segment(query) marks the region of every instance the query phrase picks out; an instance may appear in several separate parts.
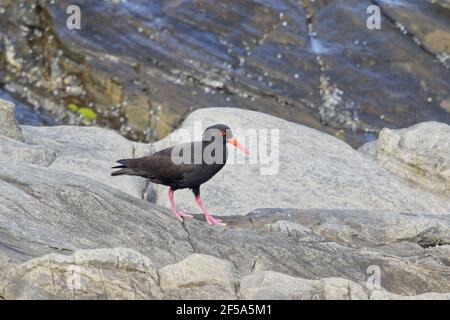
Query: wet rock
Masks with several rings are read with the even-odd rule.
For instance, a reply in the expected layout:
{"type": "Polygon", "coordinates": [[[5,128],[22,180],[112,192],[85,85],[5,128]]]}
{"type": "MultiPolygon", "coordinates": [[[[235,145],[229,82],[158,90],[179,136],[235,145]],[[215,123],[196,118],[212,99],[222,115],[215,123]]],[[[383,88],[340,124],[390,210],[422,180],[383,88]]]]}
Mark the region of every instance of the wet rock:
{"type": "MultiPolygon", "coordinates": [[[[411,37],[418,45],[423,47],[430,55],[434,55],[438,61],[448,68],[450,68],[450,24],[446,16],[445,10],[437,8],[424,1],[413,1],[407,6],[389,1],[383,0],[377,2],[381,4],[382,10],[387,17],[395,22],[402,32],[411,37]]],[[[449,5],[444,1],[438,1],[437,4],[444,7],[449,5]]]]}
{"type": "Polygon", "coordinates": [[[15,105],[4,100],[0,98],[0,136],[5,136],[16,140],[23,141],[23,136],[20,128],[17,123],[15,119],[15,105]]]}
{"type": "Polygon", "coordinates": [[[134,250],[122,248],[109,249],[79,250],[72,255],[52,254],[31,260],[10,270],[0,281],[0,295],[5,299],[120,299],[161,299],[163,295],[158,285],[158,278],[156,270],[151,260],[134,250]]]}
{"type": "MultiPolygon", "coordinates": [[[[195,111],[187,117],[181,128],[189,131],[178,130],[165,139],[154,144],[155,149],[159,150],[182,141],[200,140],[203,129],[212,124],[225,123],[233,129],[237,138],[253,150],[255,157],[245,159],[242,153],[229,145],[229,157],[226,166],[215,176],[202,186],[201,194],[211,213],[226,216],[246,213],[260,207],[288,207],[309,209],[320,208],[326,209],[377,210],[401,213],[410,213],[426,212],[438,214],[446,214],[450,212],[450,199],[446,196],[430,192],[399,177],[382,168],[374,161],[370,161],[362,154],[336,138],[313,129],[264,114],[250,111],[230,108],[208,108],[195,111]],[[254,130],[257,140],[250,140],[251,132],[246,132],[247,129],[254,130]],[[195,124],[199,125],[194,134],[193,130],[195,124]]],[[[189,189],[175,192],[175,199],[180,208],[188,212],[200,212],[189,189]]],[[[156,185],[158,204],[169,207],[167,187],[156,185]]],[[[428,158],[432,161],[434,155],[439,157],[434,160],[439,162],[440,153],[431,153],[428,158]]],[[[428,146],[432,147],[433,141],[428,146]]]]}
{"type": "Polygon", "coordinates": [[[66,108],[71,103],[92,109],[98,114],[97,120],[89,123],[119,129],[124,136],[147,141],[163,138],[179,125],[191,110],[209,107],[235,107],[261,111],[334,134],[356,147],[375,138],[382,127],[406,127],[418,122],[437,120],[450,123],[448,109],[449,89],[446,48],[449,29],[446,12],[424,1],[376,1],[383,9],[382,33],[366,28],[367,7],[375,3],[369,0],[325,1],[230,2],[218,7],[215,1],[151,2],[128,1],[95,3],[87,1],[82,2],[82,30],[68,32],[66,8],[72,0],[44,1],[19,0],[6,2],[0,21],[0,33],[5,38],[2,51],[10,77],[6,89],[16,92],[34,105],[44,107],[66,123],[85,123],[84,119],[66,108]]]}
{"type": "Polygon", "coordinates": [[[401,176],[423,185],[433,190],[447,193],[450,192],[450,126],[443,123],[429,122],[419,124],[406,129],[396,130],[385,129],[381,131],[377,146],[377,157],[378,161],[381,165],[397,175],[401,176]]]}
{"type": "Polygon", "coordinates": [[[169,265],[159,269],[160,285],[164,293],[166,299],[227,299],[236,299],[234,284],[233,267],[229,261],[223,260],[210,256],[202,254],[193,254],[177,264],[169,265]]]}

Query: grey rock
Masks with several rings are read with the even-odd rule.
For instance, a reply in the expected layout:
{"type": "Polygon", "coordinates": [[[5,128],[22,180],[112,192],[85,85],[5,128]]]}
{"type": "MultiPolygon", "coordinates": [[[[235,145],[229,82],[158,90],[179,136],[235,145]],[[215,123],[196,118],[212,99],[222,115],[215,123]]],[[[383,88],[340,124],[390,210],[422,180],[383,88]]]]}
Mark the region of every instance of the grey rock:
{"type": "Polygon", "coordinates": [[[200,254],[193,254],[182,261],[159,269],[160,285],[167,299],[216,299],[220,300],[227,299],[236,299],[234,284],[233,265],[228,261],[219,259],[208,255],[200,254]]]}
{"type": "Polygon", "coordinates": [[[274,232],[279,231],[272,227],[282,222],[288,226],[287,232],[291,234],[296,230],[310,230],[309,234],[345,245],[360,247],[371,247],[386,250],[386,254],[391,250],[401,252],[399,256],[414,255],[418,254],[418,247],[412,244],[417,244],[424,248],[439,245],[450,244],[450,217],[446,215],[414,214],[399,213],[393,214],[387,211],[369,210],[327,210],[271,209],[267,208],[254,211],[234,222],[234,226],[244,226],[250,219],[252,228],[258,230],[270,230],[274,232]]]}
{"type": "Polygon", "coordinates": [[[71,255],[51,254],[31,260],[10,270],[0,281],[0,296],[6,299],[162,299],[163,295],[158,285],[158,278],[156,270],[151,260],[134,250],[122,248],[109,249],[81,250],[71,255]]]}
{"type": "Polygon", "coordinates": [[[423,294],[406,296],[392,293],[383,289],[377,289],[368,284],[361,284],[341,278],[327,278],[319,280],[311,280],[288,276],[284,274],[270,271],[266,271],[247,276],[242,279],[240,283],[240,297],[244,299],[268,300],[272,299],[279,300],[368,300],[450,300],[450,293],[446,293],[428,292],[423,294]]]}
{"type": "Polygon", "coordinates": [[[15,110],[15,105],[5,100],[0,99],[0,136],[5,136],[16,140],[23,141],[23,136],[21,130],[16,121],[14,116],[15,110]]]}
{"type": "Polygon", "coordinates": [[[330,300],[367,300],[368,297],[362,286],[351,281],[339,278],[328,278],[320,280],[311,280],[288,276],[281,273],[267,271],[244,277],[240,283],[240,295],[242,299],[261,300],[321,300],[325,299],[330,300]]]}
{"type": "Polygon", "coordinates": [[[45,166],[49,166],[56,158],[56,153],[51,149],[39,146],[31,146],[21,142],[2,136],[0,136],[0,161],[21,161],[33,164],[45,166]]]}
{"type": "Polygon", "coordinates": [[[442,7],[450,9],[450,0],[428,0],[426,1],[433,3],[431,4],[436,4],[442,6],[442,7]]]}
{"type": "MultiPolygon", "coordinates": [[[[413,295],[428,292],[450,292],[449,267],[435,267],[420,263],[411,263],[408,259],[380,253],[375,250],[332,241],[304,242],[283,232],[268,232],[266,228],[253,230],[237,225],[232,228],[209,227],[202,221],[190,220],[180,224],[167,210],[131,196],[84,176],[76,175],[64,171],[18,162],[2,162],[0,166],[0,255],[9,259],[8,268],[50,253],[62,253],[71,254],[81,249],[126,247],[137,251],[150,258],[156,268],[176,264],[193,253],[206,254],[231,263],[237,280],[256,271],[275,271],[291,276],[314,280],[333,277],[340,277],[359,283],[367,280],[366,268],[376,264],[383,270],[382,287],[394,294],[413,295]]],[[[183,270],[178,264],[170,268],[183,270]]],[[[315,232],[313,226],[303,224],[315,232]]],[[[238,217],[243,220],[250,221],[245,217],[238,217]]],[[[290,220],[284,216],[282,220],[290,220]]],[[[228,224],[232,226],[231,218],[228,224]]]]}
{"type": "Polygon", "coordinates": [[[433,292],[421,294],[422,295],[406,296],[398,295],[388,292],[384,290],[375,290],[371,292],[370,299],[371,300],[450,300],[450,293],[437,293],[433,292]]]}
{"type": "Polygon", "coordinates": [[[376,160],[377,154],[377,140],[375,140],[367,143],[366,143],[359,148],[358,147],[358,151],[362,153],[368,157],[373,160],[376,160]]]}
{"type": "Polygon", "coordinates": [[[309,228],[297,223],[291,221],[281,220],[271,224],[266,224],[266,230],[270,232],[283,232],[287,233],[289,237],[294,237],[300,241],[309,242],[316,241],[316,242],[320,241],[324,241],[324,238],[320,236],[315,233],[309,228]]]}
{"type": "Polygon", "coordinates": [[[151,152],[151,148],[146,145],[131,142],[127,140],[114,131],[91,127],[62,126],[54,127],[43,127],[23,126],[23,130],[26,143],[30,145],[30,149],[34,147],[40,147],[49,148],[55,151],[57,156],[51,163],[51,169],[60,170],[87,177],[98,181],[141,199],[146,188],[147,183],[144,179],[127,177],[119,179],[110,176],[111,167],[117,164],[114,162],[119,159],[137,157],[145,155],[151,152]]]}
{"type": "MultiPolygon", "coordinates": [[[[257,165],[250,163],[258,158],[249,159],[245,165],[228,163],[215,177],[203,185],[201,190],[204,201],[211,213],[226,216],[246,213],[261,207],[288,207],[309,209],[318,208],[326,209],[373,210],[388,211],[394,213],[414,213],[425,212],[437,214],[450,214],[450,197],[427,191],[391,173],[348,145],[334,137],[310,128],[257,112],[230,108],[209,108],[195,111],[188,116],[180,129],[153,145],[158,150],[182,141],[201,139],[202,128],[197,129],[196,136],[192,134],[195,123],[201,123],[203,129],[212,124],[225,123],[233,129],[279,130],[279,145],[274,137],[269,136],[265,144],[263,131],[258,131],[261,148],[253,145],[249,146],[255,154],[259,153],[257,165]],[[279,156],[265,164],[263,154],[276,155],[279,151],[279,156]],[[185,129],[190,130],[191,136],[183,134],[185,129]]],[[[192,195],[188,189],[175,192],[175,199],[180,208],[188,212],[199,212],[192,195]]],[[[157,204],[169,207],[167,187],[155,186],[157,193],[157,204]]],[[[234,156],[241,161],[245,161],[241,153],[231,146],[227,148],[230,152],[229,163],[234,156]]],[[[243,134],[234,133],[245,144],[246,138],[243,134]]]]}
{"type": "Polygon", "coordinates": [[[450,194],[450,126],[444,123],[432,122],[418,124],[406,129],[394,130],[385,128],[381,131],[377,145],[377,158],[379,163],[384,167],[398,175],[406,178],[423,185],[433,190],[443,192],[450,194]]]}
{"type": "Polygon", "coordinates": [[[185,115],[193,109],[209,107],[236,107],[260,111],[335,134],[355,147],[372,138],[384,127],[406,127],[414,123],[436,119],[450,123],[450,86],[447,69],[443,66],[447,61],[449,31],[448,12],[426,1],[375,1],[382,7],[383,15],[392,18],[382,20],[382,32],[375,32],[366,27],[367,8],[375,2],[368,0],[304,1],[280,0],[273,2],[254,0],[228,2],[218,8],[217,0],[155,1],[83,1],[83,32],[67,33],[66,9],[74,0],[41,1],[39,6],[32,6],[33,0],[8,1],[0,23],[0,35],[7,39],[0,55],[6,56],[5,63],[12,78],[5,86],[33,103],[75,123],[84,122],[67,108],[66,100],[80,101],[80,107],[92,101],[101,121],[115,127],[128,136],[141,139],[161,139],[181,123],[185,115]],[[35,37],[35,28],[43,29],[48,27],[54,38],[37,37],[35,42],[28,40],[35,37]],[[116,121],[118,113],[124,122],[116,121]]]}

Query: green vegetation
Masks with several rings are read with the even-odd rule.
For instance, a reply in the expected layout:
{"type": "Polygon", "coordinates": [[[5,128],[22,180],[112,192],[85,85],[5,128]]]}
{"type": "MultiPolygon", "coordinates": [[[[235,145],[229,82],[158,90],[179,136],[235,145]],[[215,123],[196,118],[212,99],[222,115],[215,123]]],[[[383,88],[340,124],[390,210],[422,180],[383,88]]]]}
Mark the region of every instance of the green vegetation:
{"type": "Polygon", "coordinates": [[[93,109],[86,107],[80,107],[75,104],[71,103],[72,104],[69,104],[67,108],[71,111],[77,113],[85,120],[91,122],[97,119],[97,114],[93,109]]]}

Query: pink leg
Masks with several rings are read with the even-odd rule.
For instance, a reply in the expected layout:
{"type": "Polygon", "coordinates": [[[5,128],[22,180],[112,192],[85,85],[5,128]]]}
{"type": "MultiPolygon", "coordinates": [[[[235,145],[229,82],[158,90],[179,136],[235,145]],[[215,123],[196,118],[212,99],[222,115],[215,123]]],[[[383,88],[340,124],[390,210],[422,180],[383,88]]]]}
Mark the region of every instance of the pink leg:
{"type": "Polygon", "coordinates": [[[207,223],[211,225],[215,225],[226,226],[226,225],[222,220],[216,219],[209,214],[206,208],[203,204],[201,199],[200,196],[196,196],[195,199],[197,203],[202,210],[205,216],[207,223]]]}
{"type": "Polygon", "coordinates": [[[190,218],[194,217],[193,216],[182,212],[177,210],[176,207],[174,200],[174,192],[170,187],[168,192],[169,196],[171,210],[173,215],[177,217],[178,219],[182,220],[182,217],[190,218]]]}

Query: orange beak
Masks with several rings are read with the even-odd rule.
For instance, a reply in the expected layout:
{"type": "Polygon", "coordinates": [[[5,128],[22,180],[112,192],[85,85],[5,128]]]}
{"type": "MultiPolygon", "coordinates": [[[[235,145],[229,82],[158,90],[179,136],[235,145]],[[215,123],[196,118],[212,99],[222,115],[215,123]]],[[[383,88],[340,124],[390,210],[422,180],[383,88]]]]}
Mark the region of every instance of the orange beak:
{"type": "Polygon", "coordinates": [[[247,155],[252,155],[251,151],[246,148],[239,143],[236,138],[231,138],[226,142],[234,146],[243,152],[247,155]]]}

